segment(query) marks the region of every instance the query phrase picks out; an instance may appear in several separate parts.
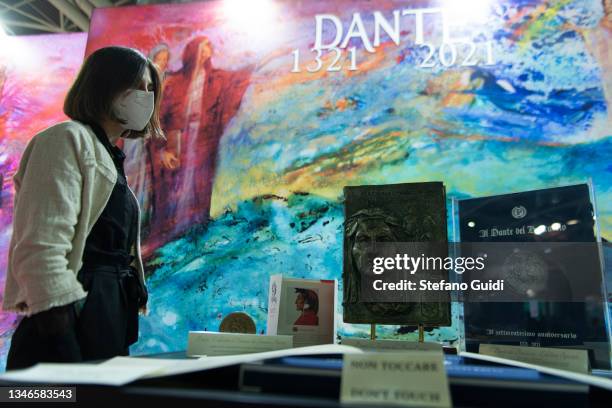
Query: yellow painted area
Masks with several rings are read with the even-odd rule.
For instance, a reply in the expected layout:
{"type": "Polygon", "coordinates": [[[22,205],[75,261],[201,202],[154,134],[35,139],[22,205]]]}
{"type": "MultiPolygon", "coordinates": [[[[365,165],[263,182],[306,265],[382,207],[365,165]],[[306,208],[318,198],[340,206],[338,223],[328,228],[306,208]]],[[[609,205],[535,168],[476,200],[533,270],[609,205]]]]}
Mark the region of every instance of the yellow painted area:
{"type": "Polygon", "coordinates": [[[521,49],[526,49],[532,42],[534,38],[538,36],[541,32],[547,28],[551,28],[550,23],[556,16],[560,10],[568,4],[572,2],[572,0],[559,0],[557,1],[543,4],[535,8],[529,15],[530,16],[529,21],[524,24],[514,32],[515,38],[520,38],[518,44],[521,49]]]}

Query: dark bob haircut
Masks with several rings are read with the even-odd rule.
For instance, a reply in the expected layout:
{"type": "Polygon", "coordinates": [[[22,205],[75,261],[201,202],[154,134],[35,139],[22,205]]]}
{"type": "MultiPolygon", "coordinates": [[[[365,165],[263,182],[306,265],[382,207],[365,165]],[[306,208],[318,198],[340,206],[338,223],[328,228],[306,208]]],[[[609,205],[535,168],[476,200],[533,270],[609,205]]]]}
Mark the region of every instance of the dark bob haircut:
{"type": "Polygon", "coordinates": [[[130,88],[138,88],[147,66],[151,75],[155,101],[153,114],[147,126],[141,131],[130,131],[127,138],[135,138],[151,136],[155,138],[163,138],[164,134],[160,126],[159,113],[162,96],[162,86],[159,73],[154,64],[140,52],[131,48],[111,46],[99,49],[90,55],[83,64],[78,75],[67,94],[64,104],[64,113],[72,119],[80,122],[100,124],[101,121],[107,118],[120,121],[115,115],[112,108],[112,104],[119,95],[130,88]]]}

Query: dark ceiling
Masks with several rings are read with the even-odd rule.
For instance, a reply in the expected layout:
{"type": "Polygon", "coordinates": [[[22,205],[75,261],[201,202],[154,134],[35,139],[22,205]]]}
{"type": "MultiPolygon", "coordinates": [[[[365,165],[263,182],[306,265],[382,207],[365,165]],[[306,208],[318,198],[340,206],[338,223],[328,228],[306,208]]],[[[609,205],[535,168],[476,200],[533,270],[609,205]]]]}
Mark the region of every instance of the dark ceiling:
{"type": "Polygon", "coordinates": [[[87,31],[92,11],[97,7],[112,7],[140,3],[136,0],[0,0],[0,25],[8,35],[21,35],[47,33],[72,32],[87,31]]]}

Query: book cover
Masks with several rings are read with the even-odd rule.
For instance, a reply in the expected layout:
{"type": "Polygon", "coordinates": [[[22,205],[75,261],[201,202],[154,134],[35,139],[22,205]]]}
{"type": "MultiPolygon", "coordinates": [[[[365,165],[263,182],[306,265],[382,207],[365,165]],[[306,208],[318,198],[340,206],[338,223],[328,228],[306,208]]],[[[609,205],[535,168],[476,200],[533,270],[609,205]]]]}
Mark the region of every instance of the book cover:
{"type": "Polygon", "coordinates": [[[298,347],[322,344],[331,344],[335,343],[336,327],[335,319],[337,280],[312,280],[287,278],[280,274],[271,276],[268,306],[267,335],[294,335],[294,347],[298,347]]]}

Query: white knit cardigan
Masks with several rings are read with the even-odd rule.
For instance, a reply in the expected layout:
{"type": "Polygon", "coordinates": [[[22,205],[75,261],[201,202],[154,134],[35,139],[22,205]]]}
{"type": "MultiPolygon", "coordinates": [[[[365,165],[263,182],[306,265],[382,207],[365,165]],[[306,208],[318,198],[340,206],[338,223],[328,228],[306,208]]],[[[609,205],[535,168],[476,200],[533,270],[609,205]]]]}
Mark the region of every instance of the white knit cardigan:
{"type": "MultiPolygon", "coordinates": [[[[8,264],[3,303],[3,311],[14,311],[28,316],[57,306],[65,305],[83,298],[87,295],[76,276],[81,267],[86,239],[109,199],[117,178],[117,172],[111,156],[90,127],[76,121],[66,121],[53,126],[35,135],[26,148],[14,179],[15,191],[14,204],[13,231],[9,247],[8,264]]],[[[138,224],[137,239],[132,252],[135,256],[134,266],[138,269],[139,278],[144,286],[144,273],[140,249],[140,222],[138,224]]],[[[140,221],[140,209],[138,215],[140,221]]]]}

